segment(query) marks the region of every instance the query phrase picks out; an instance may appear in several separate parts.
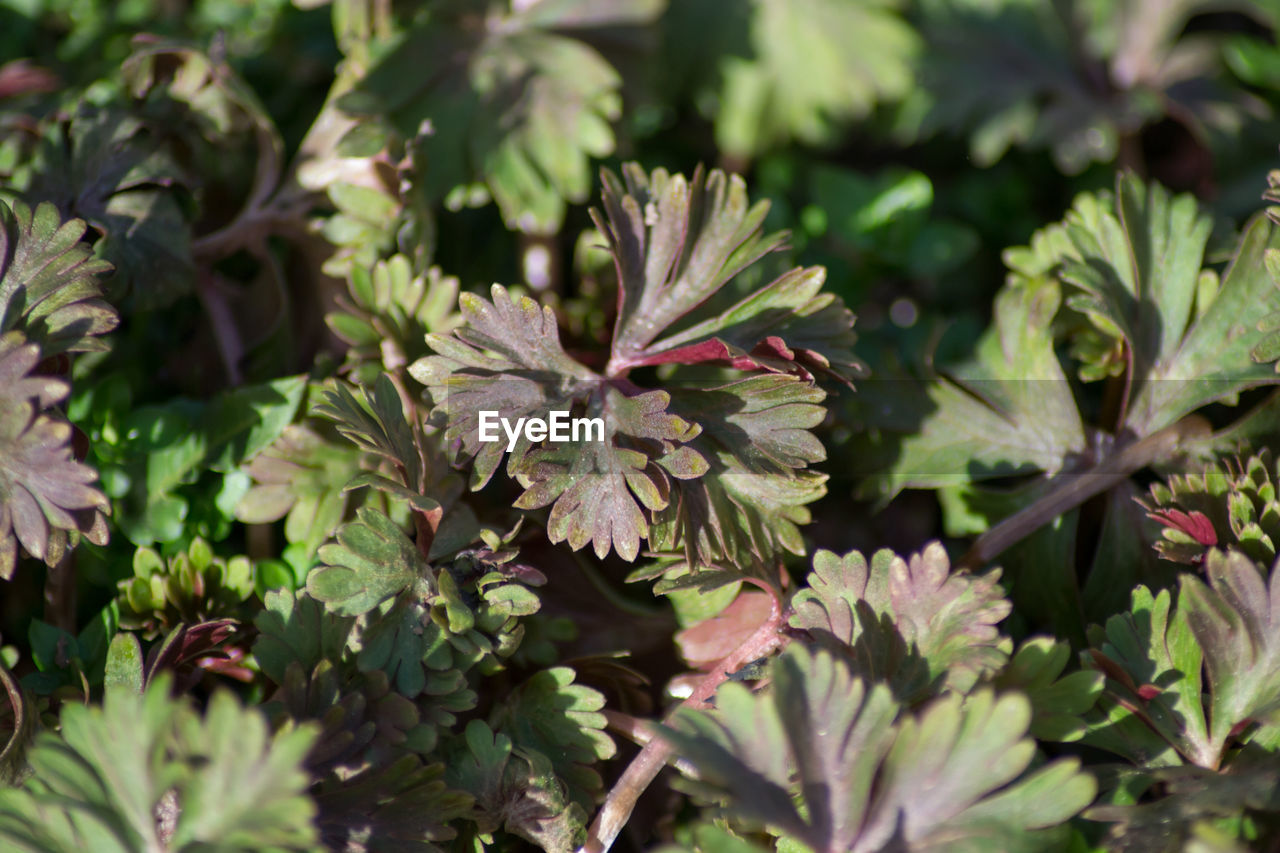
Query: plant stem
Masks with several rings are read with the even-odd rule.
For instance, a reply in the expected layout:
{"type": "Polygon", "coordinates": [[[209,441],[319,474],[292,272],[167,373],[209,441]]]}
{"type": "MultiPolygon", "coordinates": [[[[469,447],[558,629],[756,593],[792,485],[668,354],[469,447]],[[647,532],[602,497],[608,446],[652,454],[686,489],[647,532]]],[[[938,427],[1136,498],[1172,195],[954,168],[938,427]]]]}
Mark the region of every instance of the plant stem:
{"type": "Polygon", "coordinates": [[[1116,451],[1088,470],[1059,475],[1057,485],[1033,503],[1003,520],[979,536],[970,549],[957,564],[957,568],[977,569],[991,561],[1001,553],[1062,514],[1122,482],[1135,472],[1158,460],[1171,456],[1182,442],[1209,434],[1210,426],[1202,417],[1192,415],[1116,451]]]}
{"type": "Polygon", "coordinates": [[[212,272],[201,269],[196,275],[197,295],[213,330],[215,342],[223,364],[229,386],[238,387],[244,380],[238,364],[246,351],[224,291],[212,272]]]}
{"type": "Polygon", "coordinates": [[[27,740],[31,735],[32,724],[22,689],[17,680],[7,668],[0,661],[0,684],[3,688],[12,711],[13,717],[12,732],[7,741],[0,745],[0,784],[13,785],[21,778],[23,765],[16,760],[21,754],[27,740]]]}
{"type": "Polygon", "coordinates": [[[68,547],[54,565],[48,567],[44,589],[45,609],[44,616],[46,622],[74,635],[76,631],[75,605],[76,581],[74,550],[68,547]]]}
{"type": "MultiPolygon", "coordinates": [[[[587,840],[577,853],[603,853],[609,849],[629,819],[639,798],[670,759],[673,747],[663,738],[654,736],[632,761],[611,789],[590,828],[587,840]]],[[[712,671],[701,680],[690,696],[668,715],[664,722],[669,725],[680,708],[702,708],[728,676],[750,662],[766,656],[781,647],[789,639],[780,631],[785,622],[782,611],[776,602],[769,618],[736,649],[718,663],[712,671]]]]}
{"type": "MultiPolygon", "coordinates": [[[[620,712],[605,709],[602,713],[606,717],[608,728],[642,747],[646,746],[655,740],[656,736],[653,732],[650,721],[620,712]]],[[[679,758],[675,758],[669,762],[685,775],[693,775],[695,771],[691,764],[679,758]]]]}

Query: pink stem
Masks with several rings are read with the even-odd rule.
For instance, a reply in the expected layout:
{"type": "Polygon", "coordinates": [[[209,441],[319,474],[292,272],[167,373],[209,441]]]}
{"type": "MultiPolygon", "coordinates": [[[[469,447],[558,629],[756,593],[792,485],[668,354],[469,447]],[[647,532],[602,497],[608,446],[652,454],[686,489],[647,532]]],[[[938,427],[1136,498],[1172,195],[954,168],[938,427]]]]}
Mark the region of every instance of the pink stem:
{"type": "MultiPolygon", "coordinates": [[[[639,798],[670,759],[673,747],[661,737],[652,737],[632,761],[610,791],[589,830],[588,839],[577,853],[606,853],[629,819],[639,798]]],[[[780,605],[775,594],[771,616],[736,649],[718,663],[714,669],[700,681],[692,693],[664,721],[669,725],[680,708],[702,709],[729,675],[751,662],[767,655],[784,645],[788,638],[780,632],[784,621],[780,605]]]]}

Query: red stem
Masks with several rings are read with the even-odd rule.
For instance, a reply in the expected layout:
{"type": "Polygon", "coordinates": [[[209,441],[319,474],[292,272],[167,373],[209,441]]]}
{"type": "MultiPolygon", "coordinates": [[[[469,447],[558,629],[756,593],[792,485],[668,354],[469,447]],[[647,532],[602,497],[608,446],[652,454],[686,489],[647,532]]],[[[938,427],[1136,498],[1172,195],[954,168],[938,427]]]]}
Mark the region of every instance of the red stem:
{"type": "MultiPolygon", "coordinates": [[[[639,798],[670,759],[673,751],[670,743],[660,737],[653,737],[632,761],[610,791],[590,828],[587,840],[577,853],[603,853],[609,849],[629,819],[639,798]]],[[[773,608],[769,618],[736,649],[718,663],[714,669],[698,683],[692,694],[667,716],[664,722],[670,724],[680,708],[701,709],[731,674],[751,662],[768,655],[782,646],[789,639],[780,631],[785,621],[775,593],[773,608]]]]}

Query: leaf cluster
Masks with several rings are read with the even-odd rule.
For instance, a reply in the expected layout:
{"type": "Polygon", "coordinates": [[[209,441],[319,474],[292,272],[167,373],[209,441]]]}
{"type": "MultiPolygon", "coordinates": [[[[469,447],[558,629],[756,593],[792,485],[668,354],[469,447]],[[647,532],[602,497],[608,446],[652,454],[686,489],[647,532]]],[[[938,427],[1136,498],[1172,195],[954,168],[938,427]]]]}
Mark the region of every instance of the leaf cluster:
{"type": "Polygon", "coordinates": [[[1274,451],[1280,359],[1280,216],[1255,216],[1258,177],[1273,165],[1280,71],[1271,2],[772,0],[270,0],[255,4],[36,0],[0,13],[0,849],[214,851],[756,850],[1233,850],[1280,839],[1280,673],[1274,451]],[[497,426],[550,420],[559,411],[595,425],[569,439],[497,426]]]}

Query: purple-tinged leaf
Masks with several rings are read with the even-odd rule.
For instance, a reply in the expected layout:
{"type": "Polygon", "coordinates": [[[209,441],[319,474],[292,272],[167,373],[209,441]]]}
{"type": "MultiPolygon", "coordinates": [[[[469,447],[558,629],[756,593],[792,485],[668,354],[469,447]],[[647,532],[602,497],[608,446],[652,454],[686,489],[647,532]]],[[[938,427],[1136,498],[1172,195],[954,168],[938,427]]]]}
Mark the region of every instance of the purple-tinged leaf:
{"type": "Polygon", "coordinates": [[[1010,642],[999,634],[996,625],[1009,614],[1010,606],[1000,587],[998,570],[979,576],[950,572],[948,557],[939,543],[933,543],[906,561],[886,549],[874,554],[870,563],[856,550],[840,558],[829,550],[816,552],[807,588],[796,594],[791,627],[806,630],[832,648],[847,649],[859,673],[869,678],[886,679],[903,698],[918,699],[942,687],[966,693],[980,678],[1001,668],[1009,656],[1010,642]]]}
{"type": "Polygon", "coordinates": [[[34,343],[26,343],[19,332],[10,332],[0,338],[0,376],[6,380],[0,387],[0,578],[11,578],[16,562],[18,545],[34,557],[53,563],[61,556],[67,532],[75,532],[101,544],[105,542],[106,528],[97,519],[110,508],[107,499],[95,486],[97,472],[74,458],[71,447],[72,427],[65,421],[42,410],[64,398],[68,391],[65,381],[31,374],[40,352],[34,343]]]}
{"type": "Polygon", "coordinates": [[[851,353],[853,316],[834,295],[820,292],[826,273],[820,268],[796,269],[731,305],[722,305],[716,294],[742,271],[782,245],[785,234],[764,235],[761,229],[768,203],[749,204],[742,179],[714,170],[706,176],[697,171],[691,180],[659,170],[649,174],[628,165],[621,179],[605,172],[604,214],[592,213],[613,254],[619,280],[619,311],[608,375],[624,375],[633,368],[646,365],[716,361],[744,370],[761,369],[812,378],[810,368],[848,380],[864,369],[851,353]]]}
{"type": "MultiPolygon", "coordinates": [[[[1280,572],[1268,572],[1238,551],[1209,551],[1205,561],[1205,582],[1191,575],[1182,575],[1179,604],[1197,644],[1202,648],[1209,693],[1208,712],[1210,740],[1220,755],[1238,724],[1255,719],[1274,719],[1280,709],[1280,572]]],[[[1203,766],[1217,768],[1216,760],[1203,766]]]]}
{"type": "Polygon", "coordinates": [[[494,285],[491,300],[462,295],[463,326],[449,335],[428,335],[433,355],[411,364],[410,374],[426,387],[434,405],[433,421],[445,424],[447,442],[460,459],[474,458],[471,487],[484,487],[506,457],[506,472],[526,489],[515,505],[526,510],[550,506],[548,536],[578,549],[590,543],[599,557],[614,551],[630,561],[644,548],[683,561],[668,568],[724,566],[773,578],[780,553],[805,551],[798,527],[810,519],[806,505],[824,493],[826,476],[807,467],[826,458],[822,444],[809,432],[825,417],[824,393],[813,384],[813,368],[847,378],[860,368],[848,349],[853,317],[832,295],[821,293],[822,270],[794,270],[746,297],[720,292],[735,276],[781,244],[781,236],[762,236],[765,205],[750,206],[741,179],[716,172],[689,180],[659,170],[650,175],[629,164],[621,178],[605,174],[604,215],[597,218],[618,264],[619,310],[609,365],[601,376],[564,352],[553,309],[494,285]],[[662,392],[641,390],[625,376],[634,366],[715,362],[758,374],[738,381],[690,382],[676,375],[662,392]],[[520,419],[548,422],[553,411],[600,421],[583,439],[531,438],[520,419]]]}
{"type": "Polygon", "coordinates": [[[1280,502],[1277,498],[1273,458],[1269,449],[1264,448],[1258,453],[1211,463],[1199,471],[1173,474],[1165,481],[1152,484],[1148,496],[1138,501],[1150,517],[1162,524],[1162,538],[1154,547],[1166,560],[1201,566],[1208,551],[1216,546],[1238,549],[1253,560],[1269,564],[1275,560],[1280,539],[1280,502]]]}
{"type": "Polygon", "coordinates": [[[34,210],[17,200],[10,205],[0,202],[0,332],[17,329],[40,348],[42,359],[64,352],[101,351],[108,347],[98,337],[115,328],[119,320],[114,309],[103,300],[101,277],[112,269],[109,263],[94,258],[92,246],[82,240],[87,228],[84,222],[75,218],[64,223],[53,203],[42,203],[34,210]]]}
{"type": "Polygon", "coordinates": [[[679,710],[673,726],[660,732],[697,771],[702,782],[729,795],[730,808],[743,820],[822,851],[877,851],[896,844],[896,849],[919,850],[984,843],[1003,850],[1034,839],[1034,831],[1052,827],[1074,815],[1092,800],[1097,786],[1074,759],[1059,760],[1028,773],[1037,748],[1026,732],[1032,715],[1028,701],[1017,693],[997,697],[991,690],[936,700],[916,714],[903,715],[885,685],[867,686],[839,657],[794,643],[770,667],[772,686],[758,695],[739,683],[727,682],[716,694],[714,711],[679,710]]]}

